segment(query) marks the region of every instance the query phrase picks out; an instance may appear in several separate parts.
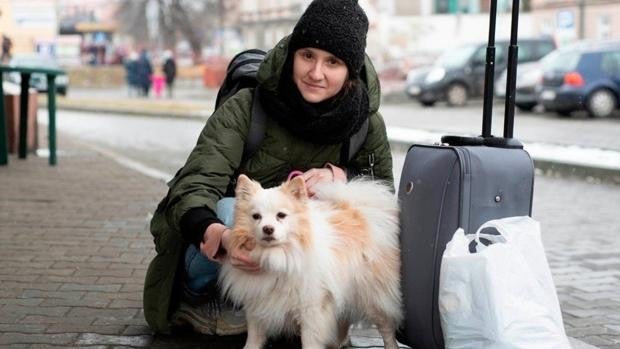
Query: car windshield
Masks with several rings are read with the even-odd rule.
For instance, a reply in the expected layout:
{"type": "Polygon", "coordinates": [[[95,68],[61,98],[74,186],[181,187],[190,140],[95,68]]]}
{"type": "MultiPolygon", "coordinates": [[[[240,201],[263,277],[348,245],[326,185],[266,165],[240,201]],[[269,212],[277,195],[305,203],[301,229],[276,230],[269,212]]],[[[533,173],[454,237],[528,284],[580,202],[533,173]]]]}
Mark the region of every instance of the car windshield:
{"type": "Polygon", "coordinates": [[[462,66],[468,61],[477,49],[479,45],[465,45],[467,46],[462,46],[454,50],[450,50],[446,52],[441,55],[435,65],[445,68],[453,68],[457,67],[462,66]]]}
{"type": "Polygon", "coordinates": [[[564,72],[576,69],[580,56],[580,52],[575,50],[556,50],[545,56],[541,61],[542,68],[546,71],[555,71],[564,72]]]}

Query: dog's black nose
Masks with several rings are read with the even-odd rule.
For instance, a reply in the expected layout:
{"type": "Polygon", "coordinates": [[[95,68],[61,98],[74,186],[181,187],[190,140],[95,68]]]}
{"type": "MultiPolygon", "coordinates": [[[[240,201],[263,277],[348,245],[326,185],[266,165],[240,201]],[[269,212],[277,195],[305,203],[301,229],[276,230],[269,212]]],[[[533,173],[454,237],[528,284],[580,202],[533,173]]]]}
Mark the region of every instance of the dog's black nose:
{"type": "Polygon", "coordinates": [[[264,234],[268,235],[272,235],[274,232],[274,228],[271,226],[264,226],[263,229],[264,234]]]}

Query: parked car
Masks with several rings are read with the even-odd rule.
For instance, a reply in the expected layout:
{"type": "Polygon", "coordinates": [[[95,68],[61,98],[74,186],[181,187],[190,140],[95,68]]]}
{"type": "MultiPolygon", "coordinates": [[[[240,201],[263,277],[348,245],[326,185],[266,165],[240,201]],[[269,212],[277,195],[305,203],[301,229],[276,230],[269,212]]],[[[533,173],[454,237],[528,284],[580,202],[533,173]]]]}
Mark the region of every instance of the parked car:
{"type": "Polygon", "coordinates": [[[607,117],[620,107],[620,41],[615,42],[596,42],[568,47],[554,51],[544,63],[542,84],[538,93],[539,102],[543,105],[546,110],[557,112],[560,116],[569,116],[573,111],[586,110],[590,117],[607,117]]]}
{"type": "Polygon", "coordinates": [[[413,98],[417,98],[421,91],[421,86],[423,83],[426,76],[431,69],[431,66],[422,66],[424,67],[415,68],[409,71],[406,78],[406,84],[405,93],[413,98]]]}
{"type": "MultiPolygon", "coordinates": [[[[411,96],[417,98],[420,103],[427,106],[433,105],[439,101],[445,101],[452,106],[460,106],[465,104],[469,98],[483,95],[484,86],[487,43],[465,45],[453,50],[449,50],[440,56],[434,65],[425,72],[412,77],[407,81],[406,92],[411,96]]],[[[518,62],[522,63],[536,61],[556,48],[554,40],[547,38],[539,39],[523,39],[519,41],[518,62]]],[[[495,72],[496,76],[506,69],[507,61],[508,41],[496,41],[495,60],[495,72]]]]}
{"type": "MultiPolygon", "coordinates": [[[[38,67],[56,69],[61,69],[54,59],[37,55],[14,55],[8,64],[12,66],[33,67],[38,67]]],[[[41,92],[47,91],[47,79],[44,74],[32,74],[30,78],[30,86],[41,92]]],[[[65,74],[57,76],[55,80],[56,88],[57,93],[63,96],[67,94],[69,82],[69,77],[65,74]]],[[[7,80],[19,84],[21,81],[21,75],[15,72],[8,74],[7,80]]]]}
{"type": "MultiPolygon", "coordinates": [[[[542,61],[544,58],[535,62],[522,63],[518,65],[515,86],[515,105],[519,110],[526,111],[530,111],[534,109],[538,103],[538,90],[542,81],[542,61]]],[[[504,99],[506,96],[507,71],[505,70],[496,81],[495,86],[495,95],[499,98],[504,99]]]]}

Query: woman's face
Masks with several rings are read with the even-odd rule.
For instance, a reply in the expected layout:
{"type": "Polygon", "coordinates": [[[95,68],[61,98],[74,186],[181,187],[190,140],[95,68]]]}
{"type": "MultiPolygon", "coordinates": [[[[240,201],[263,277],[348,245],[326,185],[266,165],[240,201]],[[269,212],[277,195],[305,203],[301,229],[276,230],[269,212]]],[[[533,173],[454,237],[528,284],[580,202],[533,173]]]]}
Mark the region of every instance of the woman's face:
{"type": "Polygon", "coordinates": [[[348,77],[348,70],[346,65],[343,61],[327,51],[315,48],[300,48],[294,53],[293,70],[293,79],[297,87],[305,100],[310,103],[318,103],[328,99],[338,94],[348,77]]]}

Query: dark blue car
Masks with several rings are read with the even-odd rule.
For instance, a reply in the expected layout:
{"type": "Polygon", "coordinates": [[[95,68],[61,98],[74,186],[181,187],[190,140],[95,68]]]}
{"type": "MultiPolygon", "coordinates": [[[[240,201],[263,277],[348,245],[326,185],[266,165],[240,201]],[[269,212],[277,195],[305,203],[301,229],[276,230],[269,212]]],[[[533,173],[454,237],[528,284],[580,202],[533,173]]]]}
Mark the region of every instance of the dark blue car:
{"type": "Polygon", "coordinates": [[[611,115],[620,105],[620,41],[614,42],[582,43],[554,51],[543,60],[543,78],[538,95],[539,101],[546,110],[554,111],[563,116],[569,116],[573,111],[587,110],[589,117],[606,117],[611,115]]]}

